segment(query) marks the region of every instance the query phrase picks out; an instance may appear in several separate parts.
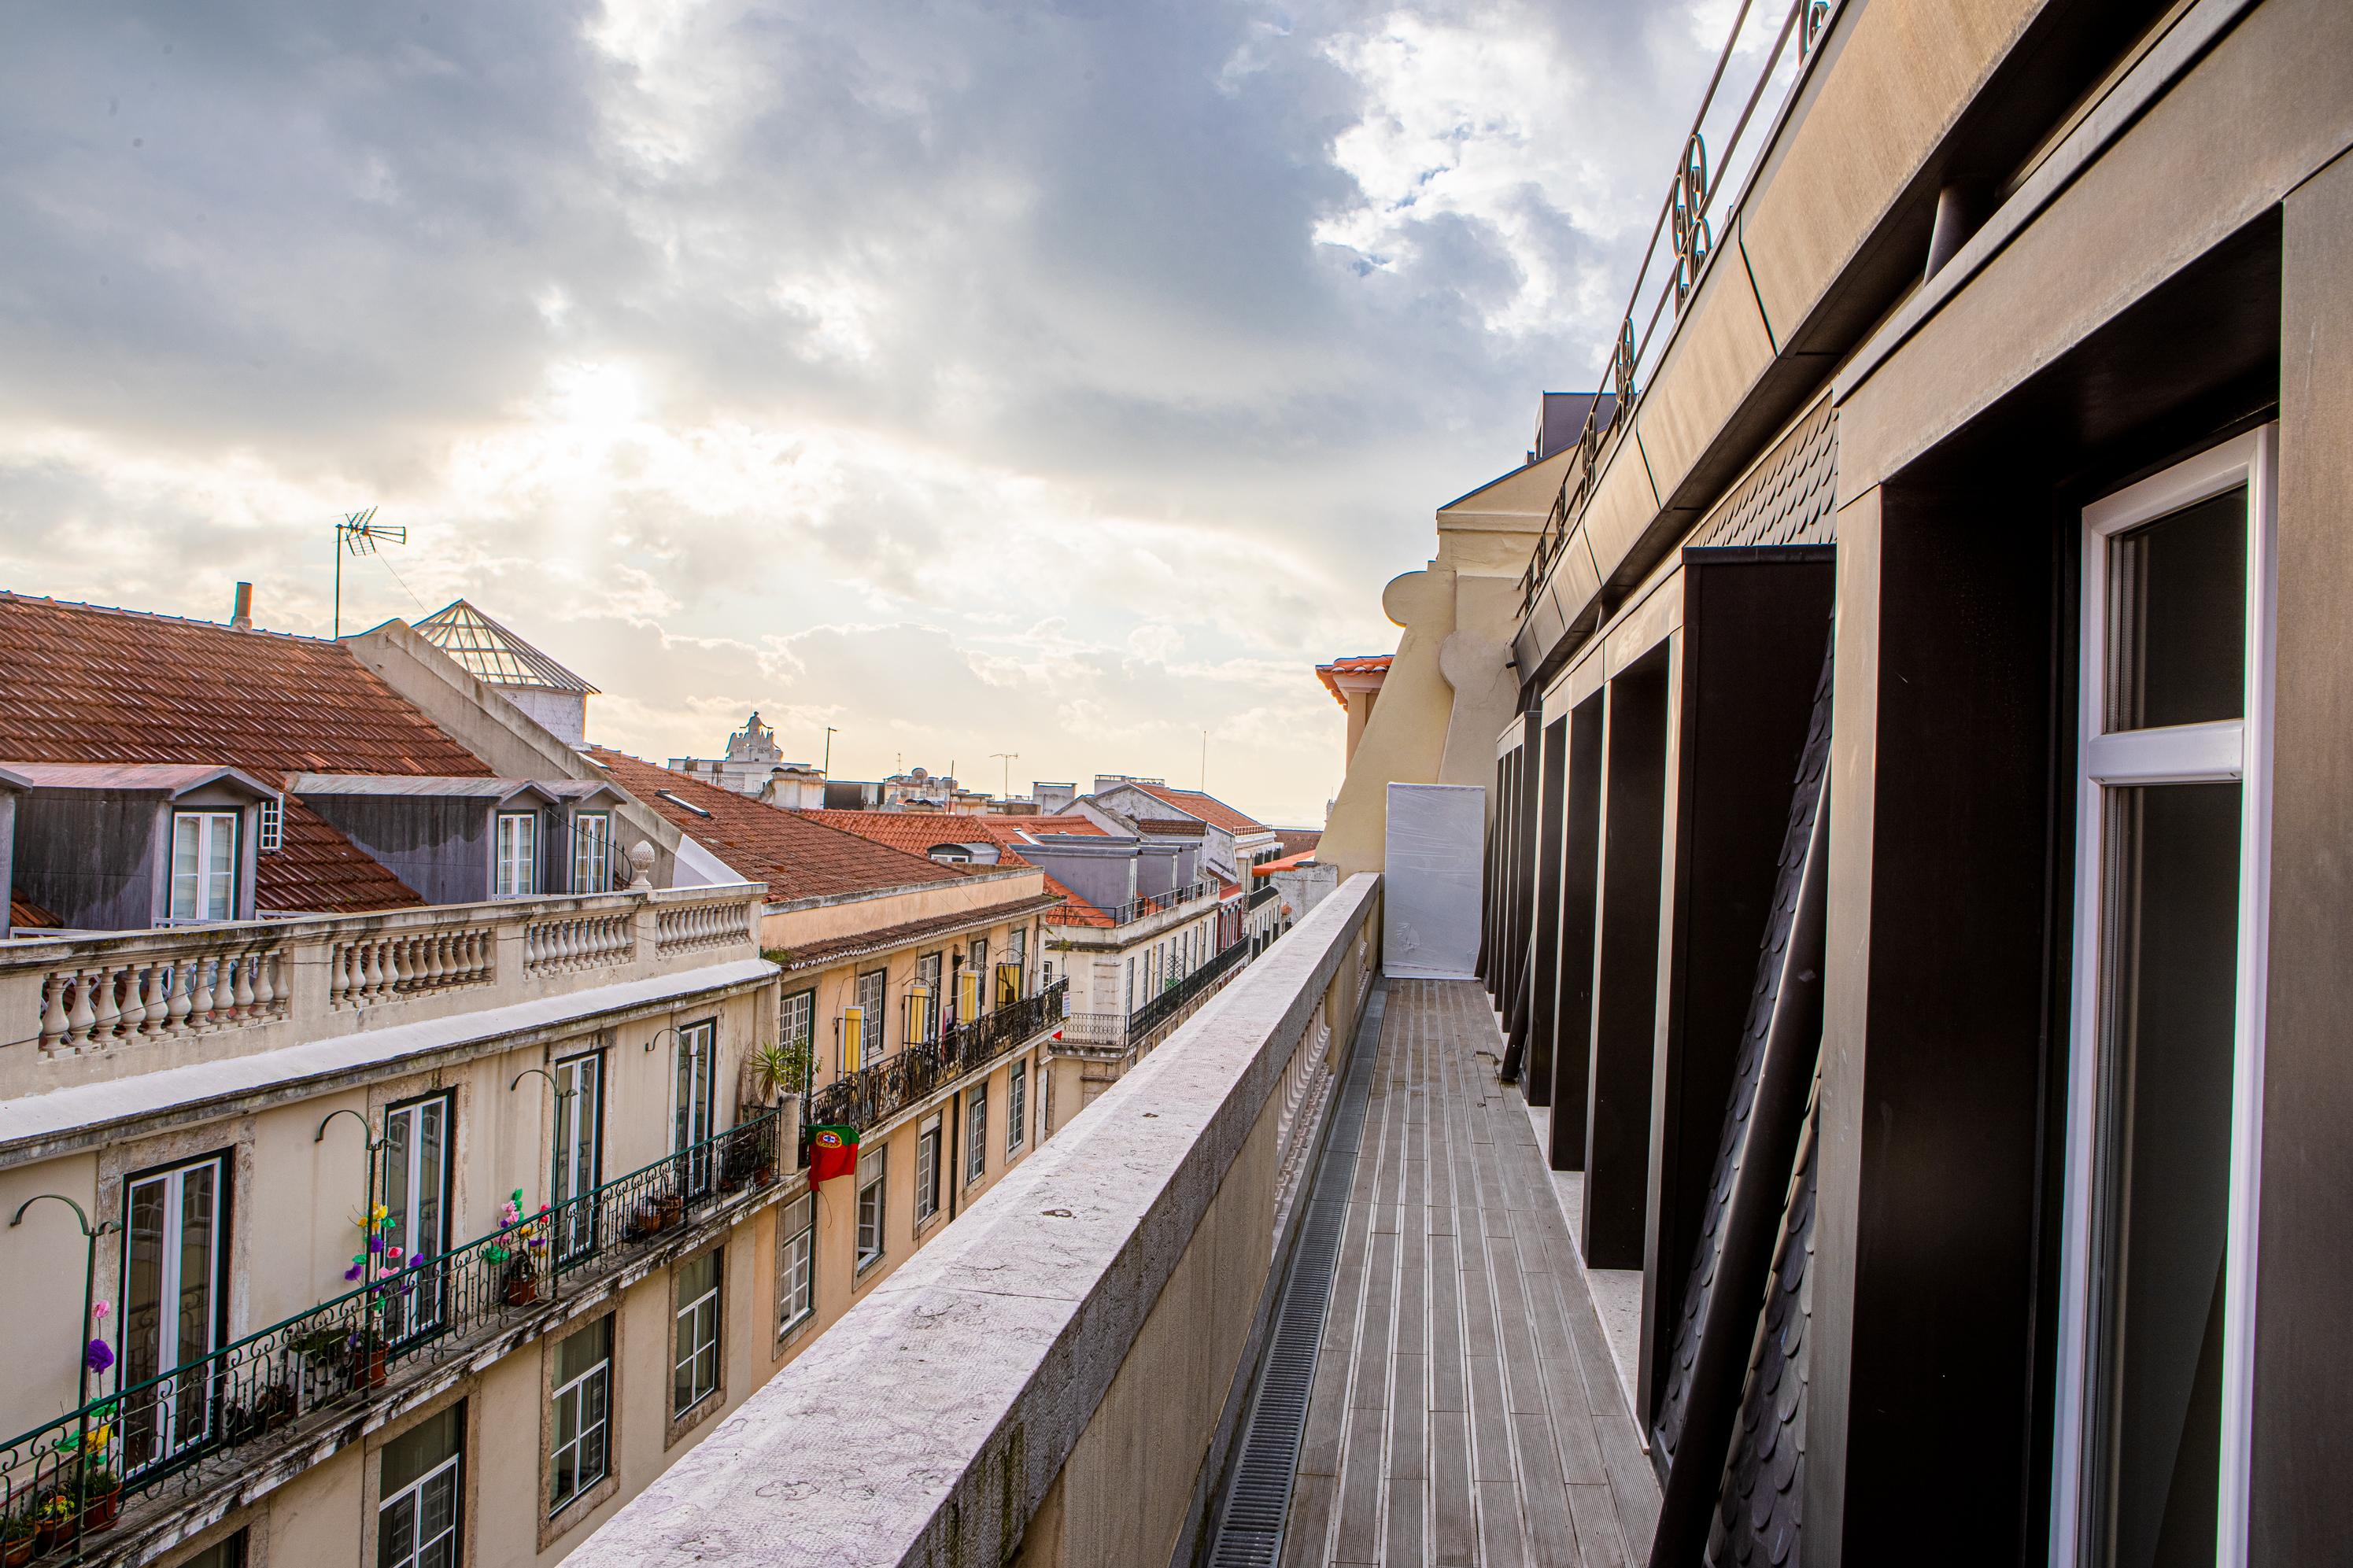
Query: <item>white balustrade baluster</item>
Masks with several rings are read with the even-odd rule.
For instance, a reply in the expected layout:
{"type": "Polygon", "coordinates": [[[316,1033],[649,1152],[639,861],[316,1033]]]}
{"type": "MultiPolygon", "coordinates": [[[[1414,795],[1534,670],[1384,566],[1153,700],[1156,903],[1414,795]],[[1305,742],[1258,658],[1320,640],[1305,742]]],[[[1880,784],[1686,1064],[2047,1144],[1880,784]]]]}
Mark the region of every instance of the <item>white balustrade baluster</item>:
{"type": "Polygon", "coordinates": [[[68,1016],[68,1043],[79,1049],[89,1042],[94,1017],[93,996],[95,970],[76,970],[72,976],[73,998],[68,1016]]]}
{"type": "Polygon", "coordinates": [[[384,994],[387,986],[386,967],[383,950],[385,943],[379,939],[371,939],[365,942],[365,981],[363,997],[372,1004],[384,994]]]}
{"type": "Polygon", "coordinates": [[[44,978],[42,984],[39,1037],[40,1048],[46,1053],[63,1047],[69,1030],[69,979],[64,973],[53,973],[44,978]]]}
{"type": "Polygon", "coordinates": [[[111,1044],[115,1037],[121,1022],[121,1011],[118,992],[122,972],[112,968],[103,968],[94,972],[91,1038],[94,1045],[101,1047],[111,1044]]]}
{"type": "Polygon", "coordinates": [[[236,988],[235,996],[237,1016],[239,1020],[249,1020],[256,1016],[256,989],[253,978],[253,969],[259,959],[258,950],[248,949],[236,955],[236,988]]]}
{"type": "Polygon", "coordinates": [[[126,1041],[147,1037],[152,1032],[149,1001],[149,985],[153,965],[148,962],[129,966],[124,976],[122,1016],[119,1034],[126,1041]]]}
{"type": "Polygon", "coordinates": [[[193,989],[194,976],[192,961],[183,957],[174,961],[166,982],[168,1001],[165,1034],[175,1037],[188,1031],[190,1015],[193,1009],[193,989]]]}
{"type": "Polygon", "coordinates": [[[276,980],[276,973],[280,959],[279,952],[273,948],[259,952],[256,958],[253,992],[254,1005],[258,1016],[275,1016],[279,994],[276,980]]]}
{"type": "Polygon", "coordinates": [[[201,1032],[210,1027],[215,1002],[214,963],[210,956],[197,956],[187,961],[190,976],[190,1005],[186,1024],[191,1032],[201,1032]]]}

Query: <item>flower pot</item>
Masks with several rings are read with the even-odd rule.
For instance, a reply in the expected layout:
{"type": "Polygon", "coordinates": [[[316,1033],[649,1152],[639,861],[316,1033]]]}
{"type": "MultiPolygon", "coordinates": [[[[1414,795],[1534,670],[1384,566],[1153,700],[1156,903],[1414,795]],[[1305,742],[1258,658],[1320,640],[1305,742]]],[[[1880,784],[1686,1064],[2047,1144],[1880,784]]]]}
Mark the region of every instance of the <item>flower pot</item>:
{"type": "Polygon", "coordinates": [[[90,1493],[83,1501],[80,1522],[83,1529],[91,1533],[111,1529],[117,1521],[121,1496],[121,1489],[119,1481],[103,1491],[90,1493]]]}
{"type": "Polygon", "coordinates": [[[659,1202],[662,1227],[675,1226],[683,1223],[686,1199],[679,1195],[662,1197],[659,1202]]]}
{"type": "Polygon", "coordinates": [[[762,1188],[774,1184],[777,1178],[777,1166],[770,1162],[760,1166],[754,1176],[754,1184],[762,1188]]]}
{"type": "Polygon", "coordinates": [[[646,1238],[659,1234],[663,1227],[664,1221],[660,1206],[654,1202],[649,1201],[640,1204],[635,1212],[632,1227],[633,1234],[639,1238],[646,1238]]]}
{"type": "Polygon", "coordinates": [[[79,1533],[79,1520],[69,1516],[52,1518],[45,1517],[38,1521],[34,1538],[36,1553],[47,1552],[70,1543],[79,1533]]]}
{"type": "Polygon", "coordinates": [[[501,1297],[504,1304],[510,1307],[521,1307],[532,1304],[538,1300],[539,1289],[538,1280],[534,1273],[516,1269],[507,1274],[502,1281],[501,1297]]]}
{"type": "Polygon", "coordinates": [[[356,1345],[351,1352],[353,1386],[369,1389],[381,1388],[387,1380],[388,1347],[379,1343],[369,1348],[364,1352],[356,1345]]]}
{"type": "Polygon", "coordinates": [[[23,1533],[0,1540],[0,1568],[19,1568],[32,1562],[39,1547],[37,1534],[31,1530],[23,1533]]]}

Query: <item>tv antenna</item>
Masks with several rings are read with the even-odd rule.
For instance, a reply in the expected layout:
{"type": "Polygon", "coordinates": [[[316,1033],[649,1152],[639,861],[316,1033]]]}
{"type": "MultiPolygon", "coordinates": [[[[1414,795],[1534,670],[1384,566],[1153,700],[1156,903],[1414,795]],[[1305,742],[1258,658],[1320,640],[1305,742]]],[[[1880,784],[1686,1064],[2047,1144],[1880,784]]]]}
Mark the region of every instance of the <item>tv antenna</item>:
{"type": "Polygon", "coordinates": [[[1004,774],[1004,796],[1009,799],[1009,764],[1011,760],[1017,760],[1020,753],[1015,752],[991,754],[994,759],[1001,759],[1005,763],[1004,774]]]}
{"type": "Polygon", "coordinates": [[[343,558],[347,554],[357,556],[376,554],[378,543],[405,544],[407,537],[405,526],[385,525],[374,522],[377,508],[372,507],[364,511],[346,514],[333,525],[336,542],[334,589],[333,636],[340,638],[340,598],[343,558]]]}

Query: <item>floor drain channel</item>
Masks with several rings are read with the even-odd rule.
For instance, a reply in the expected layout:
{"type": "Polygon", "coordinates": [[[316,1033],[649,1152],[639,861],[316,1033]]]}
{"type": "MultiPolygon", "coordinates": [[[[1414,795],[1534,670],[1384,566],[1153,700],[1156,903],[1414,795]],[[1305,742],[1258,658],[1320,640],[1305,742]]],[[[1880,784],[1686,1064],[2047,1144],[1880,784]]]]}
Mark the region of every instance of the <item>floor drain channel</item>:
{"type": "Polygon", "coordinates": [[[1320,1155],[1301,1232],[1261,1360],[1250,1406],[1207,1558],[1208,1568],[1275,1568],[1282,1546],[1354,1173],[1361,1143],[1386,991],[1377,987],[1367,1003],[1324,1148],[1320,1155]]]}

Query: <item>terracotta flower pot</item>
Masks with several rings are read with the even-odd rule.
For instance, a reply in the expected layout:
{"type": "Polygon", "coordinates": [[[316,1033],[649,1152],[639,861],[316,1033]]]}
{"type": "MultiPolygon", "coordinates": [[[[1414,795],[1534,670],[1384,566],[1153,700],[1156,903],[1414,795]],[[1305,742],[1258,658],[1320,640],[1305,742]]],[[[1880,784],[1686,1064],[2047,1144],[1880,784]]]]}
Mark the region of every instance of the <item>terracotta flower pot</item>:
{"type": "Polygon", "coordinates": [[[29,1532],[0,1540],[0,1568],[19,1568],[32,1562],[39,1547],[37,1533],[29,1532]]]}
{"type": "Polygon", "coordinates": [[[82,1529],[93,1532],[111,1529],[118,1521],[121,1494],[121,1484],[117,1482],[106,1490],[90,1494],[84,1500],[81,1516],[82,1529]]]}

